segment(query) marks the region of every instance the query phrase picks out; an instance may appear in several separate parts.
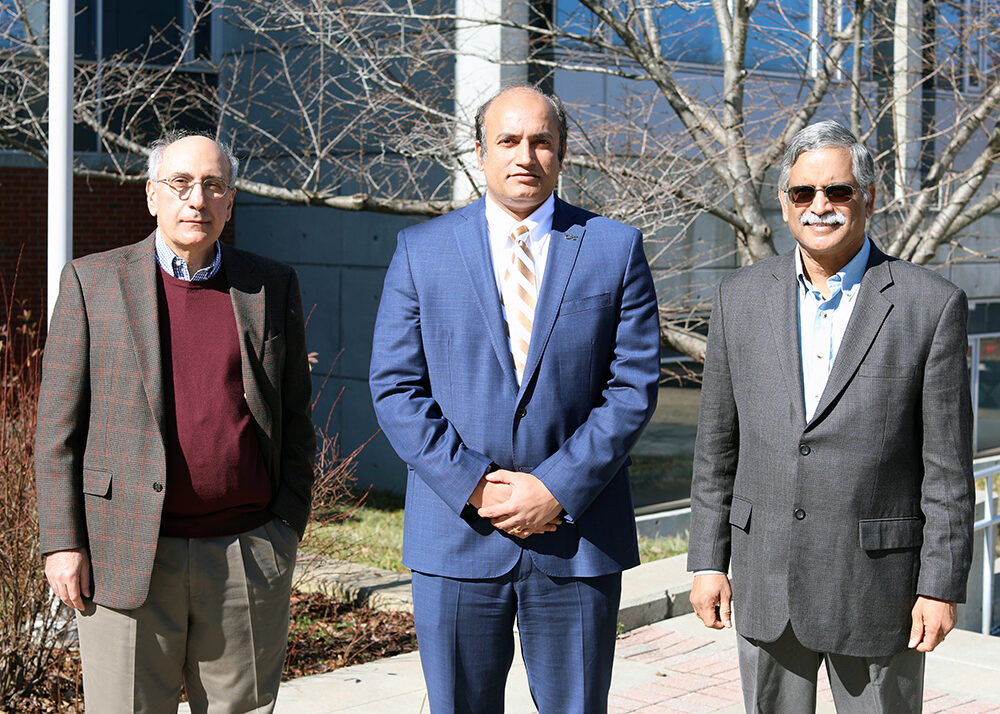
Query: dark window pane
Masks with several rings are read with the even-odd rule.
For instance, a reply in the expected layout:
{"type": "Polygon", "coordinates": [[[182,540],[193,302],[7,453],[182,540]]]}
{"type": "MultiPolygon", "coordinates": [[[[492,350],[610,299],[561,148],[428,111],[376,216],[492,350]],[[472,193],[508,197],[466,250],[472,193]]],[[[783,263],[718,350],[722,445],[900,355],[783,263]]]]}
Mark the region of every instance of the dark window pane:
{"type": "Polygon", "coordinates": [[[985,338],[980,341],[979,350],[979,364],[977,365],[979,382],[976,408],[977,426],[977,438],[976,451],[980,452],[1000,448],[1000,338],[985,338]]]}
{"type": "Polygon", "coordinates": [[[1000,333],[1000,302],[983,303],[979,302],[970,305],[968,328],[969,334],[979,334],[1000,333]]]}
{"type": "Polygon", "coordinates": [[[194,41],[194,46],[195,58],[201,60],[211,60],[211,26],[209,8],[209,0],[197,0],[194,4],[195,12],[195,20],[201,18],[200,22],[194,29],[195,34],[194,41]]]}
{"type": "Polygon", "coordinates": [[[74,50],[77,57],[92,60],[96,59],[97,53],[96,13],[91,2],[86,4],[77,3],[76,10],[74,36],[74,50]]]}
{"type": "Polygon", "coordinates": [[[105,57],[122,52],[142,51],[151,43],[150,57],[155,61],[168,61],[176,56],[176,48],[179,42],[180,2],[150,3],[137,3],[132,0],[103,0],[104,15],[102,24],[104,33],[103,42],[105,57]]]}

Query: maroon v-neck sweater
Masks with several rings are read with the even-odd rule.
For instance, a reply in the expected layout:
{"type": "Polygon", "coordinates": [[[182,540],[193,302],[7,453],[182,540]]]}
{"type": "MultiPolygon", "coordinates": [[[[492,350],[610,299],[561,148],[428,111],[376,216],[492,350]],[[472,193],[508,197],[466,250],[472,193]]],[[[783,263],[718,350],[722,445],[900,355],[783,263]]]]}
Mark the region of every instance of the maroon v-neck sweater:
{"type": "Polygon", "coordinates": [[[269,477],[262,458],[244,393],[239,336],[224,268],[207,281],[182,281],[159,269],[158,274],[159,321],[166,407],[166,439],[167,477],[160,535],[178,537],[209,537],[236,534],[258,527],[272,517],[267,510],[272,495],[269,477]]]}

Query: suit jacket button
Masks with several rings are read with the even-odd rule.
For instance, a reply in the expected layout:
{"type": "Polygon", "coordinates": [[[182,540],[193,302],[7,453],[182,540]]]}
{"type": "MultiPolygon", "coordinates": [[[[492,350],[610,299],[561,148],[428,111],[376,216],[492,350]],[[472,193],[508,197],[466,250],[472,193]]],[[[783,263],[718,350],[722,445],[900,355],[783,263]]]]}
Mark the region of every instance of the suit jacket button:
{"type": "Polygon", "coordinates": [[[803,509],[799,508],[794,511],[794,517],[798,520],[802,520],[806,517],[806,513],[803,509]]]}
{"type": "Polygon", "coordinates": [[[522,406],[517,409],[516,413],[516,417],[519,419],[523,419],[526,415],[526,409],[522,406]]]}
{"type": "Polygon", "coordinates": [[[806,456],[811,453],[811,447],[807,444],[800,444],[799,451],[801,455],[806,456]]]}
{"type": "Polygon", "coordinates": [[[158,482],[154,482],[153,486],[153,490],[157,493],[162,492],[163,488],[162,484],[158,482]]]}

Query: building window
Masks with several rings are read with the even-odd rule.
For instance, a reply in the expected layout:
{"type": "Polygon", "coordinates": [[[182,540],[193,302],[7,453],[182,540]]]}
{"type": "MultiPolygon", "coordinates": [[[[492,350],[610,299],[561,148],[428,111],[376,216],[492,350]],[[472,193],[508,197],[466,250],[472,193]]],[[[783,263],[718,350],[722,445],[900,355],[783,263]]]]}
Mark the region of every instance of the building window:
{"type": "Polygon", "coordinates": [[[927,69],[934,72],[934,85],[941,89],[965,91],[979,91],[1000,75],[1000,3],[995,0],[929,0],[925,8],[925,42],[933,48],[933,66],[927,69]]]}
{"type": "Polygon", "coordinates": [[[26,4],[19,8],[8,2],[2,2],[0,6],[0,49],[21,49],[27,37],[26,24],[36,38],[46,35],[47,11],[46,4],[39,2],[26,4]]]}
{"type": "MultiPolygon", "coordinates": [[[[824,53],[831,44],[826,27],[824,0],[760,0],[752,16],[748,34],[745,64],[748,69],[776,73],[817,74],[824,63],[824,53]]],[[[656,8],[657,26],[665,58],[671,61],[710,66],[720,66],[723,62],[723,49],[711,0],[686,0],[656,8]]],[[[560,25],[576,32],[599,32],[588,12],[574,0],[558,0],[556,20],[560,25]]],[[[835,22],[838,31],[846,27],[851,18],[851,3],[834,0],[828,0],[836,3],[835,22]]],[[[851,67],[851,52],[846,52],[841,60],[840,72],[849,75],[851,67]]],[[[871,48],[868,42],[864,54],[863,76],[869,75],[871,61],[871,48]]],[[[866,30],[871,24],[869,16],[866,20],[866,30]]]]}
{"type": "Polygon", "coordinates": [[[1000,452],[1000,302],[972,301],[970,305],[968,329],[969,333],[969,348],[968,352],[974,421],[973,420],[974,451],[978,456],[1000,452]]]}
{"type": "MultiPolygon", "coordinates": [[[[217,82],[217,71],[213,63],[211,3],[207,0],[181,0],[149,5],[138,4],[127,0],[86,0],[87,4],[77,3],[74,43],[77,58],[97,63],[98,69],[94,83],[96,120],[101,124],[112,127],[129,126],[132,139],[144,144],[159,136],[164,129],[155,107],[142,97],[122,101],[101,65],[113,58],[124,63],[130,73],[159,72],[176,65],[179,71],[163,81],[158,93],[167,102],[169,93],[192,98],[170,128],[181,128],[192,131],[210,131],[215,129],[216,118],[211,109],[210,100],[217,82]],[[204,98],[204,106],[194,99],[204,98]]],[[[103,153],[105,146],[99,135],[87,126],[77,124],[74,133],[74,145],[78,151],[103,153]]],[[[121,63],[114,66],[121,75],[121,63]]]]}
{"type": "Polygon", "coordinates": [[[188,62],[212,59],[211,37],[208,0],[200,0],[190,3],[186,0],[156,4],[139,4],[125,0],[88,0],[87,4],[78,8],[75,27],[75,49],[78,57],[97,61],[123,53],[137,57],[145,55],[145,61],[160,64],[169,64],[177,61],[183,39],[190,33],[194,33],[181,61],[188,62]]]}
{"type": "Polygon", "coordinates": [[[0,48],[11,48],[15,46],[18,40],[23,38],[25,33],[23,23],[19,15],[14,8],[7,4],[0,4],[0,48]]]}

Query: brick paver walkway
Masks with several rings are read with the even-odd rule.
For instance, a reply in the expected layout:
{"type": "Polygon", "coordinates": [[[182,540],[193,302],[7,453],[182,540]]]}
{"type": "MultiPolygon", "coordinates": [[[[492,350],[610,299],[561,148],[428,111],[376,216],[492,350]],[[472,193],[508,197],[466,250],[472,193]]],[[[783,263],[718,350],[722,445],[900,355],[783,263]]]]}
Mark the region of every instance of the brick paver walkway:
{"type": "MultiPolygon", "coordinates": [[[[618,639],[616,657],[657,666],[657,680],[612,693],[609,704],[610,714],[660,714],[713,712],[721,710],[742,711],[742,695],[735,647],[718,643],[714,639],[675,632],[659,623],[626,633],[618,639]]],[[[1000,707],[993,704],[925,688],[923,714],[1000,714],[1000,707]]],[[[832,702],[832,695],[824,667],[819,672],[818,697],[821,701],[832,702]]]]}

